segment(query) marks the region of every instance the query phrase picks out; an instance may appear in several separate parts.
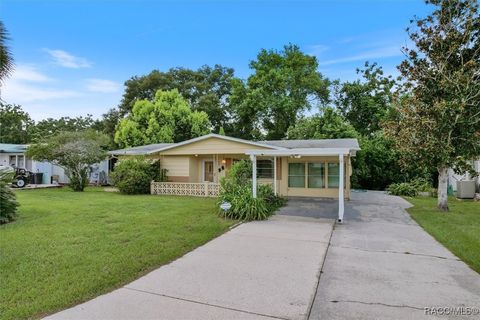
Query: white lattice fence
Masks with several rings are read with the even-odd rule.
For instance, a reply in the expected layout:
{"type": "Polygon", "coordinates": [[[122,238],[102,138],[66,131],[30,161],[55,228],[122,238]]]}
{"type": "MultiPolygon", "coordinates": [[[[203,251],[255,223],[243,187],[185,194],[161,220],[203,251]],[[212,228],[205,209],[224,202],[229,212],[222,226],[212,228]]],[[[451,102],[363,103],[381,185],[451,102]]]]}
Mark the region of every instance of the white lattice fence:
{"type": "Polygon", "coordinates": [[[155,182],[151,181],[151,194],[160,195],[182,195],[187,196],[210,197],[217,197],[219,193],[220,185],[217,183],[196,183],[174,182],[155,182]]]}

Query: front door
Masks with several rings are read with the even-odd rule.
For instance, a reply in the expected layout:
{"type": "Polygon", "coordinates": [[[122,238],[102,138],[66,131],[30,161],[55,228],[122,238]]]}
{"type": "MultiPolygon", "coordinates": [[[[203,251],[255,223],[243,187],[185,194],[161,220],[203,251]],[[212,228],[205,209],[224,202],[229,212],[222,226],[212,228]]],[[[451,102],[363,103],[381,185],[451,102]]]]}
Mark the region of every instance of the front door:
{"type": "Polygon", "coordinates": [[[214,180],[214,178],[213,161],[205,161],[204,164],[204,181],[213,182],[214,180]]]}

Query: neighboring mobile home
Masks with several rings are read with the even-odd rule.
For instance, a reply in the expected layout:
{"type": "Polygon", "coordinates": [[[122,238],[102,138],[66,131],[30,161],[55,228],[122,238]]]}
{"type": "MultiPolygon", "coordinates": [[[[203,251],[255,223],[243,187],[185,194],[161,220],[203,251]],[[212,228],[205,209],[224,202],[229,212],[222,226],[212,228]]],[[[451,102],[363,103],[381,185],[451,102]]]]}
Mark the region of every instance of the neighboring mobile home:
{"type": "MultiPolygon", "coordinates": [[[[350,177],[352,173],[351,159],[360,148],[356,139],[289,140],[263,141],[251,141],[215,134],[209,134],[197,138],[177,143],[163,143],[118,150],[110,151],[110,155],[120,159],[126,156],[143,155],[160,160],[160,167],[167,170],[168,181],[175,184],[180,191],[176,194],[172,185],[163,184],[161,188],[167,188],[174,194],[199,195],[201,194],[190,194],[184,190],[190,186],[209,184],[216,187],[220,180],[234,163],[242,159],[252,159],[254,170],[258,173],[252,177],[253,183],[271,183],[276,193],[285,196],[305,197],[350,198],[350,177]]],[[[211,194],[202,195],[215,195],[215,191],[211,194]]]]}
{"type": "MultiPolygon", "coordinates": [[[[57,165],[47,162],[37,161],[27,158],[25,153],[28,147],[26,144],[0,144],[0,168],[4,167],[19,168],[25,169],[34,173],[43,173],[42,184],[49,184],[53,183],[68,184],[69,180],[63,168],[57,165]]],[[[106,176],[103,179],[108,178],[108,168],[109,162],[106,160],[100,163],[92,165],[89,179],[89,183],[96,184],[107,183],[102,181],[102,176],[106,176]]]]}

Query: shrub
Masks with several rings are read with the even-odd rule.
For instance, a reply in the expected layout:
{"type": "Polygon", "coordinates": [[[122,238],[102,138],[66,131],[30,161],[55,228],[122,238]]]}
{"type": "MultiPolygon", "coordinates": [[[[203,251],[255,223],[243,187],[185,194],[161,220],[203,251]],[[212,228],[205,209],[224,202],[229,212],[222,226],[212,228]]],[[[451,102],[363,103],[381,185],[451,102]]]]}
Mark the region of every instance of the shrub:
{"type": "Polygon", "coordinates": [[[229,218],[249,221],[252,220],[263,220],[269,217],[271,214],[285,203],[285,199],[275,195],[270,185],[259,185],[257,191],[257,198],[253,198],[251,182],[252,170],[252,165],[250,161],[246,160],[242,160],[234,164],[230,169],[225,177],[221,181],[221,189],[219,197],[219,204],[226,202],[231,203],[231,207],[226,213],[221,210],[221,214],[229,218]]]}
{"type": "Polygon", "coordinates": [[[413,197],[418,195],[418,190],[412,184],[408,183],[394,183],[390,185],[389,185],[387,189],[387,193],[392,195],[401,196],[409,196],[413,197]]]}
{"type": "Polygon", "coordinates": [[[423,178],[418,178],[413,180],[409,183],[419,192],[431,192],[433,187],[432,188],[432,184],[427,179],[423,178]]]}
{"type": "Polygon", "coordinates": [[[16,196],[9,186],[12,180],[13,176],[13,172],[8,172],[4,170],[0,170],[0,224],[4,224],[15,220],[16,216],[16,210],[19,204],[16,200],[16,196]]]}
{"type": "Polygon", "coordinates": [[[115,186],[118,188],[120,192],[127,194],[146,194],[150,193],[150,184],[152,180],[166,179],[166,170],[160,169],[159,161],[152,161],[143,157],[133,157],[127,159],[121,160],[115,167],[111,175],[112,180],[115,186]]]}
{"type": "Polygon", "coordinates": [[[388,186],[387,191],[390,195],[405,196],[409,196],[413,197],[418,195],[420,191],[421,192],[429,192],[431,195],[433,190],[431,183],[427,179],[423,178],[418,178],[408,182],[398,183],[394,183],[388,186]]]}

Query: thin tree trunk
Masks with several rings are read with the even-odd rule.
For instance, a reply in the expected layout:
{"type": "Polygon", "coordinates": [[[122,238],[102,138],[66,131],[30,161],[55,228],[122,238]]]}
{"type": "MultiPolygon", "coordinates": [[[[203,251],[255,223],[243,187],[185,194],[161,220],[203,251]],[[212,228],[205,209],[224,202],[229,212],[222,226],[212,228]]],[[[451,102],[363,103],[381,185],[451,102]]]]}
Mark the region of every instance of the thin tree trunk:
{"type": "Polygon", "coordinates": [[[438,192],[437,205],[439,210],[443,211],[447,211],[449,210],[448,205],[448,168],[444,167],[442,167],[438,169],[439,176],[438,174],[438,192]]]}

